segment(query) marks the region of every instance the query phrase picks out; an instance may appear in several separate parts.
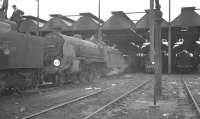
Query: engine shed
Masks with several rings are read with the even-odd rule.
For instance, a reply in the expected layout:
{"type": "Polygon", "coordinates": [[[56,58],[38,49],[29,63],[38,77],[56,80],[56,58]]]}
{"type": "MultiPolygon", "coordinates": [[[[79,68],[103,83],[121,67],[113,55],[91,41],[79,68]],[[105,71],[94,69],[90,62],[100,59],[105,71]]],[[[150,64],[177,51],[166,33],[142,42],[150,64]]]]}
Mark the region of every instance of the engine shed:
{"type": "Polygon", "coordinates": [[[108,44],[111,46],[115,47],[121,51],[122,51],[127,60],[128,67],[127,71],[130,72],[136,72],[141,71],[142,67],[143,67],[141,61],[139,57],[140,53],[140,47],[143,43],[145,41],[143,37],[135,32],[135,25],[133,22],[124,12],[120,11],[115,11],[117,12],[112,12],[112,16],[103,24],[102,28],[103,36],[103,40],[108,44]]]}
{"type": "Polygon", "coordinates": [[[47,33],[54,31],[58,31],[66,33],[67,32],[68,34],[66,35],[70,35],[69,31],[73,30],[72,29],[72,25],[76,22],[75,21],[62,15],[58,14],[51,14],[50,17],[51,15],[51,19],[48,20],[40,29],[40,31],[41,35],[45,35],[47,33]]]}
{"type": "Polygon", "coordinates": [[[100,21],[100,27],[104,22],[104,21],[91,13],[81,13],[78,15],[80,15],[79,19],[72,25],[72,29],[73,28],[71,32],[74,34],[79,34],[81,35],[83,39],[87,39],[90,38],[90,37],[98,32],[99,24],[100,21]]]}
{"type": "MultiPolygon", "coordinates": [[[[177,56],[178,56],[178,54],[185,52],[185,54],[187,54],[190,60],[188,61],[190,66],[192,67],[191,70],[191,72],[196,72],[197,70],[197,65],[200,63],[199,58],[200,51],[198,49],[200,45],[199,41],[198,43],[200,36],[200,16],[199,14],[195,12],[195,7],[185,7],[181,9],[181,14],[174,19],[171,24],[172,24],[172,43],[173,48],[172,53],[172,66],[182,65],[186,65],[185,63],[181,64],[177,63],[180,62],[181,62],[177,56]]],[[[178,67],[173,67],[175,73],[176,72],[175,69],[178,67]]],[[[181,59],[183,59],[182,57],[181,59]]]]}
{"type": "MultiPolygon", "coordinates": [[[[150,45],[150,37],[149,39],[150,35],[150,10],[145,10],[146,14],[136,23],[136,29],[137,33],[144,37],[145,39],[145,43],[142,44],[141,49],[141,54],[142,54],[144,55],[140,56],[145,62],[146,65],[149,61],[150,45]]],[[[167,55],[166,55],[168,50],[167,39],[168,22],[166,20],[162,19],[161,27],[162,29],[161,33],[162,33],[161,37],[162,43],[162,51],[163,57],[162,55],[163,63],[163,67],[168,67],[167,66],[167,55]]],[[[163,69],[163,72],[165,72],[168,70],[166,69],[167,68],[163,69]]],[[[145,69],[146,68],[142,69],[145,70],[145,69]]]]}
{"type": "MultiPolygon", "coordinates": [[[[149,56],[150,45],[149,38],[149,28],[150,24],[149,21],[150,17],[149,10],[145,10],[146,14],[140,19],[135,23],[122,11],[116,11],[112,12],[112,16],[106,21],[100,19],[94,15],[90,13],[80,13],[77,20],[74,20],[65,16],[59,14],[55,14],[51,15],[52,18],[44,24],[40,29],[40,34],[44,35],[49,32],[54,31],[59,31],[65,35],[74,36],[74,35],[80,37],[85,40],[85,39],[89,39],[93,36],[97,37],[97,33],[100,26],[101,34],[103,41],[107,44],[120,50],[124,55],[127,60],[127,64],[130,64],[128,70],[132,72],[145,72],[145,65],[148,60],[149,56]]],[[[196,72],[199,61],[199,57],[200,53],[199,49],[200,39],[199,33],[200,27],[200,16],[195,11],[195,7],[186,7],[181,9],[180,15],[175,18],[171,23],[172,31],[171,35],[172,43],[172,65],[173,73],[177,73],[177,61],[178,63],[177,56],[181,53],[186,53],[191,59],[188,64],[192,66],[192,72],[196,72]]],[[[169,24],[166,20],[162,19],[162,25],[161,23],[162,31],[162,59],[163,71],[165,73],[167,72],[168,56],[168,28],[169,24]]],[[[20,31],[35,31],[37,27],[35,21],[26,18],[22,23],[20,27],[20,31]]],[[[184,64],[178,64],[183,68],[184,64]]],[[[178,58],[179,59],[185,59],[183,58],[178,58]]]]}

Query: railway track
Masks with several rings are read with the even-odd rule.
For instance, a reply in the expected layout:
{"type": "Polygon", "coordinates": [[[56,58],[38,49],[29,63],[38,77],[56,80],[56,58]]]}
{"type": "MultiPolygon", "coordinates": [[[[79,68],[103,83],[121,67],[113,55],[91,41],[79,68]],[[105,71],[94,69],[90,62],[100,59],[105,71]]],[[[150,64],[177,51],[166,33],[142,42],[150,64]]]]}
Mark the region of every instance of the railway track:
{"type": "Polygon", "coordinates": [[[183,79],[182,78],[182,82],[184,86],[184,88],[185,90],[193,105],[196,111],[198,116],[200,117],[200,105],[197,100],[194,96],[190,88],[189,87],[188,83],[185,83],[187,82],[183,79]]]}
{"type": "Polygon", "coordinates": [[[138,86],[126,92],[120,96],[118,97],[114,100],[103,106],[96,111],[85,117],[84,119],[90,119],[96,115],[100,113],[107,108],[110,107],[115,104],[121,100],[122,100],[128,96],[132,93],[140,89],[146,85],[146,84],[150,82],[151,81],[147,81],[138,86]]]}
{"type": "Polygon", "coordinates": [[[42,110],[38,112],[27,116],[22,118],[23,119],[30,119],[39,115],[47,112],[53,110],[64,106],[69,104],[74,103],[78,101],[82,100],[86,98],[88,98],[92,96],[97,95],[103,92],[112,88],[111,86],[111,88],[107,88],[103,90],[98,91],[91,94],[86,95],[73,100],[62,103],[59,104],[46,109],[42,110]]]}
{"type": "MultiPolygon", "coordinates": [[[[106,119],[110,119],[121,118],[119,119],[126,118],[128,119],[137,118],[137,114],[139,114],[138,118],[149,119],[156,119],[151,115],[150,111],[145,108],[142,109],[144,112],[144,116],[141,116],[143,113],[138,110],[136,111],[135,109],[134,111],[127,105],[131,105],[131,103],[136,104],[135,106],[137,107],[137,102],[140,102],[141,98],[142,99],[144,98],[139,94],[147,94],[146,90],[151,90],[152,87],[147,86],[149,87],[144,88],[144,90],[137,91],[138,93],[136,94],[130,93],[130,96],[126,96],[122,98],[124,100],[120,101],[118,101],[122,99],[120,98],[119,100],[113,101],[113,102],[98,110],[92,114],[84,118],[85,119],[98,119],[102,118],[106,119]],[[130,117],[131,114],[135,114],[134,116],[130,117]],[[150,115],[153,117],[148,117],[148,115],[150,115]]],[[[174,91],[178,88],[178,90],[177,91],[182,93],[184,94],[180,94],[177,99],[176,97],[173,98],[178,100],[177,101],[176,111],[172,112],[162,112],[163,110],[164,109],[160,110],[156,116],[162,118],[160,117],[162,114],[163,118],[164,118],[168,119],[172,117],[173,118],[188,119],[188,117],[190,117],[196,119],[197,119],[198,116],[197,115],[194,111],[192,107],[190,102],[187,97],[183,96],[185,94],[186,96],[186,91],[184,91],[180,81],[176,81],[178,87],[173,87],[173,91],[174,91]],[[189,112],[193,110],[193,113],[189,112]]],[[[168,83],[170,84],[170,85],[167,84],[165,88],[166,88],[171,85],[174,81],[168,83]]],[[[144,106],[146,106],[150,103],[144,101],[147,105],[144,106]]],[[[199,108],[197,109],[196,107],[198,113],[199,115],[199,108]]],[[[198,105],[196,101],[194,104],[197,105],[198,105]]],[[[163,104],[165,103],[161,102],[161,106],[163,104]]],[[[167,83],[169,82],[164,81],[167,83]]],[[[192,94],[191,91],[190,94],[192,94]]],[[[193,99],[195,99],[194,96],[193,99]]],[[[139,108],[140,110],[141,108],[141,107],[139,108]]]]}
{"type": "MultiPolygon", "coordinates": [[[[105,92],[112,88],[113,87],[102,90],[99,91],[82,97],[78,98],[77,99],[62,103],[49,108],[45,109],[33,114],[27,116],[22,118],[23,119],[31,119],[40,117],[44,117],[44,118],[48,117],[48,113],[52,111],[59,112],[58,110],[63,110],[67,109],[67,110],[73,107],[72,105],[76,104],[77,103],[83,102],[87,105],[87,100],[90,100],[89,98],[95,97],[94,96],[99,94],[105,92]],[[86,102],[84,102],[85,100],[86,102]]],[[[120,92],[120,96],[114,98],[114,100],[109,99],[109,102],[100,106],[92,112],[83,117],[80,118],[89,119],[103,110],[111,105],[112,105],[128,95],[133,92],[140,89],[142,87],[151,81],[152,80],[147,80],[149,81],[146,81],[139,85],[140,84],[135,84],[135,85],[134,89],[133,86],[128,90],[130,91],[124,91],[126,89],[122,89],[118,88],[123,91],[120,91],[122,92],[118,91],[120,92]]],[[[106,96],[106,95],[108,96],[112,94],[107,93],[109,94],[103,95],[106,96]]],[[[98,98],[99,97],[95,98],[98,99],[98,98]]],[[[129,85],[128,87],[130,87],[129,85]]],[[[92,100],[94,99],[90,99],[92,100]]]]}

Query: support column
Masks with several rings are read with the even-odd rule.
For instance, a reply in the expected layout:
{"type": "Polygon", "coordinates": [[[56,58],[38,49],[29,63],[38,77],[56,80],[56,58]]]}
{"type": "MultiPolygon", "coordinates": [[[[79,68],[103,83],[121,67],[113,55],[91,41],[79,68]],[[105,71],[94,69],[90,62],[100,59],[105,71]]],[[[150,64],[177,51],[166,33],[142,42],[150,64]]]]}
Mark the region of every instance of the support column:
{"type": "Polygon", "coordinates": [[[171,74],[172,72],[172,46],[171,33],[171,23],[169,23],[168,34],[168,74],[171,74]]]}
{"type": "Polygon", "coordinates": [[[169,0],[169,22],[168,35],[168,74],[171,74],[172,72],[172,46],[171,33],[171,0],[169,0]]]}
{"type": "Polygon", "coordinates": [[[161,28],[162,16],[162,12],[158,9],[154,10],[153,9],[154,16],[154,20],[155,30],[154,28],[155,37],[154,41],[155,45],[154,44],[155,48],[155,90],[154,90],[156,98],[160,98],[162,94],[162,80],[161,82],[162,78],[162,53],[161,48],[162,44],[161,33],[161,28]]]}
{"type": "Polygon", "coordinates": [[[151,43],[150,48],[149,55],[150,63],[156,62],[154,60],[155,51],[154,50],[154,17],[153,13],[154,5],[154,0],[150,0],[150,15],[149,19],[150,27],[149,25],[150,29],[149,28],[150,32],[149,31],[150,35],[150,38],[149,36],[150,40],[150,45],[151,43]]]}

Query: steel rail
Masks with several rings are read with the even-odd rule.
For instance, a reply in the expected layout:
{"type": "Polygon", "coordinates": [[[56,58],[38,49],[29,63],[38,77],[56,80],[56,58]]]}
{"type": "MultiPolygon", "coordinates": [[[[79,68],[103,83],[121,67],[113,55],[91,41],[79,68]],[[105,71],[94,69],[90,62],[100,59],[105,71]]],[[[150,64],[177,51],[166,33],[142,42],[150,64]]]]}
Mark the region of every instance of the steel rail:
{"type": "Polygon", "coordinates": [[[32,114],[28,116],[26,116],[20,119],[29,119],[37,116],[52,110],[59,108],[72,103],[82,100],[87,98],[98,94],[110,89],[114,87],[109,87],[111,88],[107,88],[93,93],[80,97],[74,100],[72,100],[62,103],[59,104],[46,109],[40,111],[36,113],[32,114]]]}
{"type": "Polygon", "coordinates": [[[131,93],[139,89],[151,81],[153,80],[149,80],[147,81],[146,81],[140,85],[133,89],[128,91],[124,94],[120,96],[114,100],[105,105],[94,112],[84,118],[85,119],[89,119],[95,116],[95,115],[103,110],[108,107],[117,102],[123,98],[124,98],[130,94],[131,93]]]}
{"type": "Polygon", "coordinates": [[[200,117],[200,108],[193,95],[192,94],[192,93],[189,88],[187,84],[183,78],[182,81],[185,87],[186,91],[188,95],[192,101],[192,103],[193,103],[198,114],[200,117]]]}

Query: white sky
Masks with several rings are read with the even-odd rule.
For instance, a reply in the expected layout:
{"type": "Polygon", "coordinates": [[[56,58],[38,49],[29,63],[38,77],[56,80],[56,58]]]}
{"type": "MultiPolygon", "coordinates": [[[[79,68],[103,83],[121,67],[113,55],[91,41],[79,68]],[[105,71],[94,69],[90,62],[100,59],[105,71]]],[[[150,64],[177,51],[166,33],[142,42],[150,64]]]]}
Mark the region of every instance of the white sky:
{"type": "MultiPolygon", "coordinates": [[[[40,0],[40,17],[47,20],[50,18],[48,14],[58,13],[64,15],[69,15],[81,13],[86,12],[90,12],[98,16],[98,0],[40,0]]],[[[106,21],[111,15],[111,11],[115,11],[134,12],[140,12],[146,10],[144,9],[149,9],[149,4],[150,0],[101,0],[101,18],[106,21]]],[[[37,16],[37,4],[36,0],[9,0],[9,4],[8,17],[10,17],[13,11],[12,7],[10,7],[14,4],[16,4],[18,8],[24,11],[26,15],[30,15],[37,16]]],[[[200,0],[171,0],[171,7],[172,15],[171,14],[172,21],[176,16],[180,15],[181,7],[188,7],[195,6],[196,8],[200,8],[200,0]]],[[[167,20],[168,22],[168,0],[160,0],[161,5],[161,9],[163,13],[163,18],[167,20]]],[[[133,14],[128,16],[133,20],[137,20],[143,16],[145,14],[133,14]]],[[[196,12],[200,13],[200,10],[196,12]]]]}

